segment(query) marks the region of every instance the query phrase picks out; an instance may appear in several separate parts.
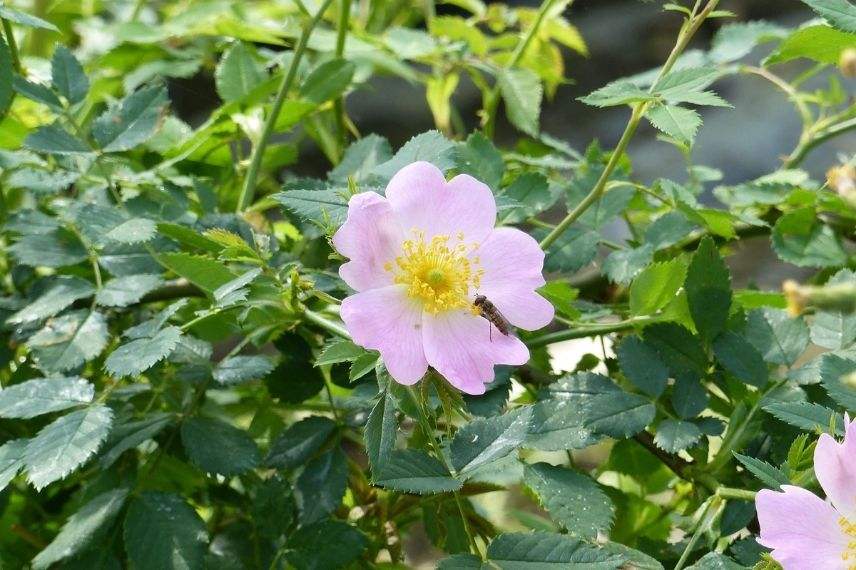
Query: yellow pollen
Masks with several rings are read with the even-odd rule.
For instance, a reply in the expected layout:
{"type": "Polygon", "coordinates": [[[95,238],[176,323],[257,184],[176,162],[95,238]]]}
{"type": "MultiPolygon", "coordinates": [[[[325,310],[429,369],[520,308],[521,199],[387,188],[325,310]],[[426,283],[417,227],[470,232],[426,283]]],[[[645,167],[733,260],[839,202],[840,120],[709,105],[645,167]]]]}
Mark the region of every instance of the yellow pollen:
{"type": "Polygon", "coordinates": [[[470,287],[478,288],[483,270],[476,267],[479,263],[468,258],[469,248],[462,243],[463,235],[460,231],[457,236],[458,245],[450,245],[451,235],[439,235],[426,242],[423,233],[414,231],[413,239],[406,240],[402,245],[402,255],[396,258],[394,267],[390,262],[384,268],[395,273],[394,283],[406,285],[408,296],[421,302],[425,310],[434,314],[455,309],[471,308],[472,304],[469,298],[470,287]]]}
{"type": "Polygon", "coordinates": [[[856,522],[851,522],[842,516],[839,520],[839,524],[844,533],[850,538],[847,548],[842,554],[842,558],[846,564],[847,570],[856,570],[856,522]]]}

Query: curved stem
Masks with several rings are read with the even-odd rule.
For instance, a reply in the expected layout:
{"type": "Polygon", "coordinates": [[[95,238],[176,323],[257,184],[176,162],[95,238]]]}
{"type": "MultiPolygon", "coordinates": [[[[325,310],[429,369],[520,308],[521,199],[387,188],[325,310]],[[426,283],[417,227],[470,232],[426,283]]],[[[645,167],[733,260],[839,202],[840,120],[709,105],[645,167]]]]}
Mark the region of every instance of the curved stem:
{"type": "Polygon", "coordinates": [[[525,341],[526,345],[531,348],[541,347],[562,341],[567,340],[589,337],[630,330],[639,325],[655,321],[657,319],[651,318],[642,318],[612,323],[600,324],[552,332],[533,337],[525,341]]]}
{"type": "Polygon", "coordinates": [[[334,0],[324,0],[318,11],[304,27],[295,49],[289,70],[284,77],[264,126],[258,142],[254,149],[246,178],[237,202],[236,212],[241,213],[253,200],[256,183],[264,153],[272,135],[275,124],[285,100],[293,84],[297,74],[297,70],[312,32],[334,0]]]}
{"type": "Polygon", "coordinates": [[[783,163],[784,168],[792,168],[800,164],[807,154],[816,147],[826,141],[852,129],[856,128],[856,117],[850,119],[829,127],[822,132],[814,136],[810,136],[806,140],[802,140],[794,150],[783,163]]]}
{"type": "Polygon", "coordinates": [[[756,75],[765,79],[773,84],[786,94],[796,107],[801,117],[804,130],[812,123],[813,118],[810,110],[800,96],[799,92],[795,89],[786,81],[768,70],[759,67],[751,66],[742,66],[741,71],[756,75]]]}

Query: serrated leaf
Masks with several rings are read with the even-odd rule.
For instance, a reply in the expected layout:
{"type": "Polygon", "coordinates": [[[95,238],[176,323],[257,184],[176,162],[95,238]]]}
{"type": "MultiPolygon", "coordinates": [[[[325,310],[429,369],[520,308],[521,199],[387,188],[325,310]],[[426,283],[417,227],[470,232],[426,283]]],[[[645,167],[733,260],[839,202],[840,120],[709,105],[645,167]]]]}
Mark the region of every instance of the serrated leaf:
{"type": "Polygon", "coordinates": [[[224,263],[205,257],[183,253],[163,253],[158,255],[157,260],[170,270],[208,292],[212,292],[235,278],[235,276],[224,263]]]}
{"type": "Polygon", "coordinates": [[[538,497],[542,506],[549,512],[552,520],[563,527],[572,536],[588,539],[595,539],[599,533],[607,534],[612,524],[614,510],[610,500],[593,479],[589,477],[566,468],[554,466],[546,463],[534,463],[526,466],[524,472],[524,484],[532,490],[538,497]]]}
{"type": "Polygon", "coordinates": [[[45,569],[57,562],[76,555],[90,547],[106,534],[107,529],[113,522],[124,505],[128,495],[128,490],[121,488],[101,493],[84,505],[68,519],[54,540],[32,560],[33,569],[45,569]]]}
{"type": "Polygon", "coordinates": [[[603,264],[603,271],[606,275],[613,283],[624,284],[630,283],[633,278],[643,270],[652,260],[654,251],[652,247],[646,244],[637,248],[613,251],[606,259],[603,264]]]}
{"type": "Polygon", "coordinates": [[[60,317],[48,320],[44,327],[28,340],[27,345],[32,350],[39,367],[50,372],[61,372],[75,368],[99,355],[107,345],[109,335],[106,318],[98,311],[81,310],[64,314],[60,317]]]}
{"type": "Polygon", "coordinates": [[[29,99],[43,104],[55,111],[61,112],[63,108],[62,103],[54,92],[48,87],[40,83],[32,82],[19,75],[13,75],[12,84],[14,91],[23,96],[29,99]]]}
{"type": "Polygon", "coordinates": [[[618,361],[622,372],[635,386],[644,392],[656,398],[664,391],[669,377],[669,370],[661,360],[655,349],[637,336],[628,336],[622,341],[617,350],[618,361]]]}
{"type": "Polygon", "coordinates": [[[745,337],[762,355],[765,361],[776,364],[792,366],[805,350],[809,342],[809,329],[802,318],[791,318],[786,311],[772,309],[758,309],[748,312],[745,330],[745,337]]]}
{"type": "Polygon", "coordinates": [[[851,33],[856,33],[856,6],[847,0],[801,0],[806,4],[810,6],[816,13],[827,20],[835,27],[843,31],[851,33]]]}
{"type": "Polygon", "coordinates": [[[273,442],[265,459],[265,465],[281,469],[293,469],[303,464],[317,451],[321,448],[336,429],[336,424],[330,419],[320,416],[311,416],[293,424],[281,432],[273,442]]]}
{"type": "Polygon", "coordinates": [[[174,421],[173,415],[165,413],[156,413],[137,421],[130,421],[114,427],[100,454],[100,463],[103,469],[107,469],[125,452],[136,447],[155,436],[174,421]]]}
{"type": "Polygon", "coordinates": [[[48,413],[63,410],[91,402],[94,396],[94,386],[84,379],[77,377],[58,377],[54,378],[38,378],[10,386],[0,390],[0,417],[9,418],[29,418],[48,413]]]}
{"type": "Polygon", "coordinates": [[[561,272],[572,273],[579,270],[593,261],[596,256],[600,237],[596,231],[588,231],[578,228],[572,228],[560,237],[547,253],[544,266],[546,272],[561,272]]]}
{"type": "Polygon", "coordinates": [[[218,304],[228,304],[227,300],[235,293],[253,282],[262,272],[261,268],[255,268],[250,270],[222,285],[213,291],[213,297],[218,304]]]}
{"type": "Polygon", "coordinates": [[[0,37],[0,118],[4,117],[12,101],[13,93],[13,66],[11,53],[9,48],[4,39],[0,37]]]}
{"type": "Polygon", "coordinates": [[[647,91],[628,81],[624,80],[618,80],[604,86],[584,97],[579,98],[580,101],[586,104],[602,108],[607,107],[654,100],[656,98],[647,91]]]}
{"type": "Polygon", "coordinates": [[[474,419],[457,431],[450,447],[452,464],[459,475],[465,476],[482,466],[506,456],[518,448],[526,437],[530,409],[522,408],[499,416],[474,419]]]}
{"type": "Polygon", "coordinates": [[[181,426],[181,437],[184,448],[190,461],[206,473],[213,473],[229,477],[243,473],[256,467],[260,460],[258,448],[252,438],[244,431],[222,421],[213,419],[194,417],[183,422],[181,426]]]}
{"type": "Polygon", "coordinates": [[[498,191],[505,169],[504,162],[501,154],[489,139],[483,134],[477,131],[471,134],[465,142],[455,146],[452,155],[454,157],[456,169],[461,173],[468,174],[483,182],[494,191],[498,191]]]}
{"type": "Polygon", "coordinates": [[[658,96],[668,101],[679,101],[684,94],[701,92],[718,78],[721,73],[716,67],[685,67],[670,72],[660,79],[652,89],[658,96]]]}
{"type": "Polygon", "coordinates": [[[388,389],[383,391],[380,398],[369,414],[364,431],[364,437],[367,455],[372,475],[372,479],[376,481],[379,478],[384,465],[394,448],[397,430],[396,412],[393,398],[388,389]]]}
{"type": "Polygon", "coordinates": [[[156,223],[152,220],[145,218],[133,218],[123,222],[112,229],[104,236],[111,241],[126,244],[134,244],[147,242],[154,238],[156,231],[156,223]]]}
{"type": "Polygon", "coordinates": [[[226,385],[234,385],[253,380],[262,378],[269,374],[274,368],[274,363],[269,357],[261,355],[255,355],[251,356],[235,356],[224,359],[217,364],[213,371],[213,377],[216,382],[226,385]]]}
{"type": "Polygon", "coordinates": [[[42,429],[27,445],[24,456],[24,460],[29,481],[39,490],[51,483],[63,478],[79,467],[96,452],[108,434],[112,425],[113,413],[111,409],[102,405],[93,405],[85,409],[75,411],[59,418],[42,429]]]}
{"type": "Polygon", "coordinates": [[[150,368],[171,354],[177,345],[182,333],[178,327],[170,326],[158,331],[152,338],[141,338],[133,340],[120,346],[109,355],[104,364],[105,369],[112,374],[119,377],[137,375],[150,368]]]}
{"type": "Polygon", "coordinates": [[[647,110],[645,114],[653,126],[665,134],[684,143],[689,144],[693,143],[697,132],[702,123],[701,117],[696,111],[675,105],[656,105],[647,110]]]}
{"type": "Polygon", "coordinates": [[[720,63],[726,63],[736,61],[748,54],[755,46],[784,36],[786,32],[784,28],[772,23],[760,21],[730,23],[721,27],[716,33],[711,44],[710,56],[713,61],[720,63]]]}
{"type": "Polygon", "coordinates": [[[525,133],[535,137],[539,132],[539,119],[543,91],[539,77],[534,72],[524,68],[501,69],[497,77],[501,95],[505,105],[505,110],[509,120],[513,125],[525,133]]]}
{"type": "Polygon", "coordinates": [[[53,24],[40,18],[12,8],[4,5],[0,5],[0,18],[25,26],[29,27],[45,29],[59,33],[59,29],[53,24]]]}
{"type": "Polygon", "coordinates": [[[799,58],[806,58],[821,63],[836,64],[844,50],[856,47],[856,36],[851,33],[845,33],[825,25],[815,25],[798,29],[786,38],[772,54],[764,62],[765,66],[782,63],[799,58]]]}
{"type": "Polygon", "coordinates": [[[336,568],[344,568],[359,557],[368,546],[369,542],[363,533],[356,528],[341,521],[335,520],[326,520],[314,524],[302,527],[288,537],[286,559],[298,570],[324,570],[336,568]],[[336,548],[329,547],[336,544],[336,548]]]}
{"type": "Polygon", "coordinates": [[[307,463],[297,480],[295,484],[295,495],[299,509],[301,524],[306,525],[322,520],[332,513],[341,503],[346,489],[348,470],[346,459],[340,448],[334,447],[307,463]]]}
{"type": "Polygon", "coordinates": [[[224,53],[215,70],[215,82],[217,93],[226,102],[238,101],[248,95],[267,78],[263,67],[258,60],[255,54],[255,50],[241,41],[237,41],[224,53]]]}
{"type": "Polygon", "coordinates": [[[781,485],[789,485],[790,481],[786,474],[778,468],[773,466],[762,460],[744,455],[734,452],[733,454],[744,467],[767,486],[775,490],[779,489],[781,485]]]}
{"type": "Polygon", "coordinates": [[[708,237],[702,240],[688,267],[684,287],[686,291],[690,312],[699,334],[709,342],[724,330],[732,300],[730,272],[722,259],[712,238],[708,237]]]}
{"type": "Polygon", "coordinates": [[[470,554],[457,554],[442,559],[437,562],[436,570],[481,570],[484,564],[480,557],[470,554]]]}
{"type": "Polygon", "coordinates": [[[651,315],[662,309],[671,302],[684,282],[686,274],[686,266],[680,259],[674,259],[666,262],[652,264],[641,272],[634,280],[631,286],[629,300],[631,312],[635,315],[651,315]]]}
{"type": "Polygon", "coordinates": [[[694,374],[698,377],[704,377],[708,364],[708,360],[704,348],[698,338],[692,335],[689,330],[675,323],[656,323],[645,328],[643,332],[644,339],[656,350],[661,359],[672,372],[675,377],[684,374],[694,374]]]}
{"type": "Polygon", "coordinates": [[[700,440],[702,433],[696,424],[688,422],[670,419],[666,419],[657,427],[657,431],[654,442],[658,447],[669,453],[675,453],[693,446],[700,440]]]}
{"type": "Polygon", "coordinates": [[[392,158],[392,152],[388,140],[376,134],[371,134],[354,142],[346,149],[340,162],[330,172],[328,176],[330,180],[339,183],[346,183],[348,178],[352,178],[357,182],[363,182],[370,178],[372,172],[376,167],[392,158]]]}
{"type": "Polygon", "coordinates": [[[286,209],[303,219],[326,227],[328,224],[337,227],[345,222],[348,205],[348,192],[346,188],[335,188],[320,190],[288,190],[275,194],[271,197],[286,209]]]}
{"type": "Polygon", "coordinates": [[[598,570],[614,570],[622,564],[623,558],[580,541],[567,535],[544,532],[535,532],[531,533],[505,533],[498,536],[488,545],[487,554],[489,560],[503,570],[519,570],[525,568],[544,570],[552,568],[598,570]]]}
{"type": "Polygon", "coordinates": [[[804,402],[783,402],[765,405],[763,409],[781,421],[810,432],[823,432],[833,427],[837,435],[843,435],[843,427],[841,415],[820,404],[804,402]]]}
{"type": "Polygon", "coordinates": [[[717,337],[713,343],[713,350],[717,360],[727,371],[742,381],[757,387],[763,387],[769,379],[769,372],[762,356],[746,338],[731,331],[726,331],[717,337]]]}
{"type": "Polygon", "coordinates": [[[124,307],[139,302],[144,296],[158,287],[162,282],[160,276],[147,274],[118,277],[110,280],[96,293],[96,301],[99,305],[111,307],[124,307]]]}
{"type": "Polygon", "coordinates": [[[205,524],[192,507],[180,496],[166,493],[149,491],[143,493],[132,501],[125,518],[124,527],[124,542],[129,561],[136,568],[154,568],[166,570],[186,570],[203,568],[208,539],[205,524]]]}
{"type": "Polygon", "coordinates": [[[683,375],[676,378],[673,388],[672,395],[672,405],[679,417],[683,419],[693,418],[703,411],[707,406],[709,400],[707,392],[700,379],[692,375],[683,375]]]}
{"type": "Polygon", "coordinates": [[[93,123],[92,134],[101,149],[105,152],[115,152],[129,150],[144,142],[153,135],[168,100],[165,87],[159,86],[152,86],[140,90],[128,96],[115,106],[102,113],[93,123]]]}
{"type": "Polygon", "coordinates": [[[24,141],[24,146],[31,150],[50,154],[61,155],[81,155],[90,154],[93,152],[87,144],[68,132],[58,123],[40,127],[28,135],[24,141]]]}
{"type": "Polygon", "coordinates": [[[846,410],[856,411],[856,389],[844,381],[845,377],[856,373],[856,360],[843,358],[834,354],[826,354],[822,356],[821,373],[821,381],[829,396],[846,410]]]}
{"type": "Polygon", "coordinates": [[[47,291],[34,301],[8,318],[7,322],[11,324],[20,324],[39,321],[57,314],[78,300],[89,297],[96,291],[89,281],[80,278],[62,276],[57,278],[47,291]]]}
{"type": "Polygon", "coordinates": [[[847,255],[834,231],[819,219],[811,206],[791,211],[780,217],[773,228],[772,237],[772,245],[780,259],[798,266],[821,267],[839,266],[846,263],[847,255]]]}
{"type": "Polygon", "coordinates": [[[446,467],[438,460],[421,450],[392,450],[381,464],[380,473],[373,477],[376,484],[387,489],[402,492],[423,495],[452,492],[459,490],[462,486],[461,481],[453,478],[446,467]]]}
{"type": "Polygon", "coordinates": [[[348,340],[337,339],[326,345],[321,353],[315,362],[316,366],[320,366],[338,363],[354,361],[361,356],[367,351],[348,340]]]}
{"type": "Polygon", "coordinates": [[[84,100],[89,89],[89,81],[80,63],[70,51],[64,46],[60,45],[55,49],[51,62],[51,80],[54,87],[72,105],[84,100]]]}
{"type": "Polygon", "coordinates": [[[24,456],[28,440],[24,439],[15,439],[7,442],[0,447],[0,492],[4,489],[24,466],[24,456]]]}
{"type": "Polygon", "coordinates": [[[353,78],[356,67],[352,62],[339,58],[335,58],[325,62],[313,69],[303,82],[300,88],[300,94],[303,99],[319,104],[335,99],[344,93],[353,78]]]}
{"type": "MultiPolygon", "coordinates": [[[[817,311],[810,327],[810,335],[813,343],[823,347],[835,350],[849,347],[856,339],[856,313],[844,311],[817,311]]],[[[842,285],[850,283],[856,283],[856,272],[850,269],[842,269],[830,278],[825,285],[829,286],[842,285]]]]}

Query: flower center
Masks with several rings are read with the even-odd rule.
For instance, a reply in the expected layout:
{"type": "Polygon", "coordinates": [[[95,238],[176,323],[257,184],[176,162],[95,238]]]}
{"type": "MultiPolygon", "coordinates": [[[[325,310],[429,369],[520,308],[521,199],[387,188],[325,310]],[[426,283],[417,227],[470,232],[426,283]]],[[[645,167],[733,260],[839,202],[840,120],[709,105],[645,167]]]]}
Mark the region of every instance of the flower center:
{"type": "Polygon", "coordinates": [[[845,562],[847,570],[856,570],[856,522],[851,522],[844,517],[839,518],[839,524],[843,531],[850,539],[846,549],[842,554],[842,558],[845,562]]]}
{"type": "Polygon", "coordinates": [[[414,238],[405,241],[402,245],[402,255],[396,258],[395,263],[390,262],[386,264],[385,269],[394,273],[394,283],[407,286],[407,293],[409,297],[422,303],[424,310],[434,314],[454,309],[471,308],[473,303],[469,300],[469,287],[478,288],[484,271],[478,268],[478,258],[470,259],[467,254],[478,246],[465,246],[462,232],[457,235],[457,245],[450,245],[451,236],[439,234],[426,243],[423,232],[413,231],[414,238]]]}

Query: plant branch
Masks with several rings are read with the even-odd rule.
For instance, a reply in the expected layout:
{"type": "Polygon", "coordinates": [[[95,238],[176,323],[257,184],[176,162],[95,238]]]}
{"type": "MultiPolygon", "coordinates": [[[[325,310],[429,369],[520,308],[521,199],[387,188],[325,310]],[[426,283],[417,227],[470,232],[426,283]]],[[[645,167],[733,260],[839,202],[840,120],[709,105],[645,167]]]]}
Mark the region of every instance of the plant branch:
{"type": "Polygon", "coordinates": [[[698,524],[694,532],[676,565],[674,570],[680,570],[683,568],[701,536],[708,528],[716,515],[722,502],[720,497],[714,496],[707,501],[701,513],[698,524]]]}
{"type": "Polygon", "coordinates": [[[333,334],[345,339],[351,339],[350,335],[346,329],[342,325],[331,320],[321,314],[306,308],[303,313],[305,320],[333,334]]]}
{"type": "Polygon", "coordinates": [[[530,338],[525,341],[526,345],[531,348],[535,348],[552,344],[566,340],[576,339],[608,334],[630,330],[639,325],[654,321],[655,319],[641,318],[611,323],[604,323],[557,331],[547,333],[530,338]]]}
{"type": "MultiPolygon", "coordinates": [[[[349,23],[351,0],[339,0],[339,16],[337,24],[337,37],[335,53],[336,57],[343,58],[349,23]]],[[[335,100],[334,105],[334,111],[336,119],[338,132],[338,142],[340,157],[347,135],[347,118],[344,105],[344,94],[335,100]]]]}
{"type": "Polygon", "coordinates": [[[243,186],[237,202],[236,212],[240,213],[253,202],[256,184],[264,153],[272,135],[275,124],[284,103],[296,77],[299,64],[304,54],[310,35],[334,0],[324,0],[317,12],[304,27],[295,49],[290,66],[280,86],[269,114],[266,120],[258,142],[253,150],[251,160],[243,186]]]}
{"type": "Polygon", "coordinates": [[[11,24],[7,19],[0,18],[2,22],[2,26],[10,52],[13,69],[19,74],[23,74],[23,69],[21,64],[20,57],[16,42],[14,36],[11,24]]]}

